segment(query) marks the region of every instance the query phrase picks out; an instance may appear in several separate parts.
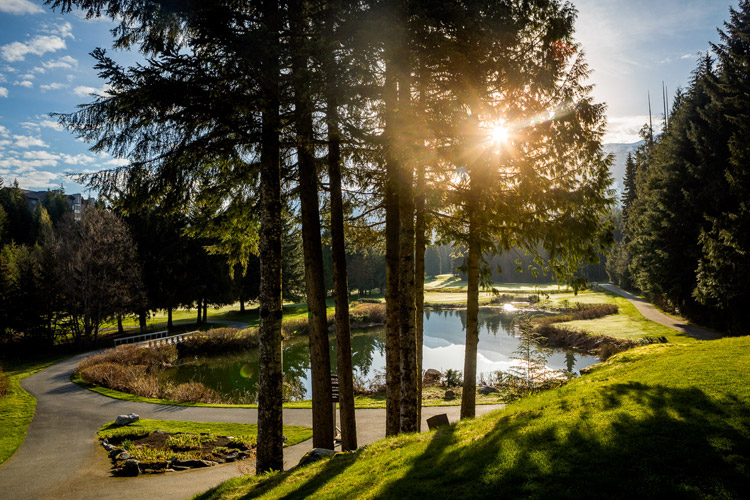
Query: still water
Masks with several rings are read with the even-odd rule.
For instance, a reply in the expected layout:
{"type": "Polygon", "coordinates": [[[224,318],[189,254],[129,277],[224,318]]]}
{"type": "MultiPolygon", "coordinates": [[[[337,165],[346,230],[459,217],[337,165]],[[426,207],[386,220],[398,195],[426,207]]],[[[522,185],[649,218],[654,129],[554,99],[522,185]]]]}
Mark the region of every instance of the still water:
{"type": "MultiPolygon", "coordinates": [[[[257,394],[257,382],[258,358],[257,349],[219,356],[201,357],[182,359],[166,375],[172,382],[179,383],[194,381],[200,382],[224,395],[228,399],[240,403],[254,402],[257,394]]],[[[425,310],[424,318],[423,369],[433,368],[442,371],[448,369],[463,370],[466,315],[466,310],[425,310]]],[[[479,335],[477,369],[478,373],[488,373],[500,370],[505,371],[517,361],[513,359],[520,340],[511,324],[515,313],[498,308],[480,308],[479,313],[479,335]]],[[[365,382],[369,382],[379,373],[383,373],[385,365],[385,335],[383,326],[364,330],[354,330],[352,338],[352,354],[355,376],[365,382]]],[[[285,377],[296,379],[306,391],[306,397],[310,398],[310,362],[307,336],[283,341],[283,366],[285,377]]],[[[548,359],[547,366],[555,370],[566,370],[576,372],[598,361],[596,357],[555,348],[548,359]]],[[[332,373],[336,370],[335,337],[330,337],[332,373]]]]}

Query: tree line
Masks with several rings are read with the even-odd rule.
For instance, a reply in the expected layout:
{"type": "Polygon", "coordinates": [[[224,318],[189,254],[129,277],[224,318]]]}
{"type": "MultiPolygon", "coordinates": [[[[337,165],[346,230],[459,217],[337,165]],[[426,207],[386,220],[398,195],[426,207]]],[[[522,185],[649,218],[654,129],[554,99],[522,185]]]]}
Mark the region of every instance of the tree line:
{"type": "Polygon", "coordinates": [[[46,3],[63,12],[79,8],[89,16],[105,16],[115,20],[114,47],[141,51],[143,63],[123,68],[101,48],[92,53],[101,76],[111,89],[73,113],[58,116],[63,125],[100,150],[128,159],[129,166],[80,177],[109,199],[127,198],[134,203],[128,210],[150,204],[167,213],[200,213],[192,233],[215,238],[208,251],[245,270],[252,254],[259,257],[259,303],[260,325],[257,471],[283,468],[281,338],[284,215],[290,206],[299,209],[306,299],[309,310],[314,447],[333,448],[330,367],[325,307],[325,263],[321,249],[324,226],[330,237],[343,449],[356,449],[348,304],[347,246],[381,248],[385,256],[386,338],[386,433],[413,432],[420,425],[423,282],[426,246],[433,235],[466,249],[461,267],[468,277],[467,343],[461,416],[472,417],[475,408],[478,289],[489,276],[486,256],[517,246],[559,279],[573,279],[578,262],[598,260],[597,251],[610,241],[608,214],[611,158],[603,153],[604,107],[591,99],[587,65],[573,37],[575,8],[558,0],[521,0],[449,2],[258,0],[232,1],[50,0],[46,3]]]}
{"type": "Polygon", "coordinates": [[[663,134],[656,136],[648,123],[641,132],[645,142],[627,160],[618,239],[608,263],[608,271],[614,281],[626,287],[636,287],[652,296],[666,307],[707,325],[736,334],[747,332],[750,314],[746,305],[750,292],[747,276],[750,269],[750,185],[749,100],[748,65],[750,61],[750,2],[743,0],[736,9],[731,9],[729,19],[720,31],[720,41],[700,58],[687,88],[677,91],[671,112],[665,118],[663,134]]]}

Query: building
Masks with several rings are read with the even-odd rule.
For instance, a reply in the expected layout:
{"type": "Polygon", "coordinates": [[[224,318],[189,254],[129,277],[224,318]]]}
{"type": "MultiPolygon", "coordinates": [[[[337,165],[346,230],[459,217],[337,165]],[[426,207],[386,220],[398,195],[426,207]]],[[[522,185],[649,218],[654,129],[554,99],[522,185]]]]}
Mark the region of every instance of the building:
{"type": "MultiPolygon", "coordinates": [[[[92,198],[86,200],[81,194],[77,193],[75,194],[64,194],[70,208],[74,215],[75,220],[80,220],[83,208],[90,203],[94,203],[92,198]]],[[[50,191],[31,191],[22,189],[21,191],[24,195],[31,211],[33,212],[37,205],[41,205],[50,191]]]]}

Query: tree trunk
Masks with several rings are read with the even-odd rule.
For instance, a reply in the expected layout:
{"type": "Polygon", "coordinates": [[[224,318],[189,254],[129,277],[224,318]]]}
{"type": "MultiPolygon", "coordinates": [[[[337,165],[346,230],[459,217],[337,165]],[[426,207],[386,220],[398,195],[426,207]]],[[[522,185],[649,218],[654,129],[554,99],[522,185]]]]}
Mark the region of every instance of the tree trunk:
{"type": "Polygon", "coordinates": [[[425,257],[426,239],[425,202],[425,164],[421,161],[417,170],[417,182],[415,236],[415,327],[417,343],[417,405],[417,430],[421,432],[421,420],[423,368],[422,364],[423,358],[424,294],[425,257]]]}
{"type": "MultiPolygon", "coordinates": [[[[292,51],[292,68],[294,95],[294,116],[296,133],[300,204],[308,311],[311,375],[313,431],[313,448],[334,449],[333,419],[331,397],[331,368],[327,326],[320,219],[318,200],[317,174],[313,149],[313,108],[310,96],[308,64],[306,56],[307,51],[300,42],[292,51]]],[[[306,29],[303,19],[303,2],[292,0],[289,5],[290,25],[294,40],[303,40],[306,29]]]]}
{"type": "MultiPolygon", "coordinates": [[[[398,106],[396,88],[396,74],[391,56],[386,56],[386,79],[384,91],[386,126],[385,124],[386,154],[385,204],[386,218],[385,236],[386,240],[386,330],[386,436],[398,434],[400,427],[400,341],[399,302],[400,298],[399,261],[399,234],[400,230],[398,188],[398,167],[395,148],[395,112],[398,106]]],[[[392,44],[386,43],[387,49],[392,44]]]]}
{"type": "MultiPolygon", "coordinates": [[[[331,250],[332,254],[337,354],[337,370],[339,385],[339,400],[341,427],[342,451],[357,450],[357,443],[353,385],[353,367],[351,349],[351,337],[349,311],[349,294],[346,263],[343,207],[341,177],[341,161],[338,104],[338,92],[336,86],[337,72],[334,51],[336,47],[332,46],[328,52],[326,90],[326,115],[328,135],[328,165],[329,171],[331,214],[331,250]]],[[[336,10],[331,5],[326,24],[326,39],[333,44],[333,26],[336,10]]]]}
{"type": "Polygon", "coordinates": [[[197,325],[200,325],[202,321],[201,322],[202,314],[202,310],[201,299],[198,299],[197,304],[197,325]]]}
{"type": "Polygon", "coordinates": [[[265,43],[261,52],[262,76],[262,117],[260,171],[260,212],[261,226],[259,246],[261,266],[260,273],[259,315],[260,319],[259,340],[258,429],[256,456],[256,473],[283,469],[283,435],[282,402],[283,384],[281,343],[282,301],[281,291],[282,261],[282,211],[279,132],[280,128],[279,106],[280,102],[279,77],[280,73],[279,50],[279,33],[282,27],[278,3],[274,0],[263,0],[261,9],[264,23],[267,29],[265,43]]]}
{"type": "Polygon", "coordinates": [[[168,316],[168,322],[167,327],[170,332],[173,328],[173,310],[171,306],[167,308],[168,316]]]}
{"type": "MultiPolygon", "coordinates": [[[[478,231],[477,216],[478,196],[472,196],[471,202],[468,241],[468,275],[467,300],[466,338],[462,398],[460,414],[461,418],[470,418],[475,416],[478,331],[479,266],[481,247],[478,231]]],[[[472,179],[471,191],[478,191],[476,180],[472,179]]]]}
{"type": "Polygon", "coordinates": [[[139,313],[138,315],[139,319],[139,325],[140,331],[141,333],[145,333],[147,326],[146,310],[142,309],[139,313]]]}
{"type": "Polygon", "coordinates": [[[207,322],[207,301],[204,297],[203,302],[203,315],[202,320],[205,325],[207,322]]]}
{"type": "Polygon", "coordinates": [[[122,320],[122,314],[117,314],[117,323],[118,333],[120,334],[124,334],[124,330],[122,320]]]}

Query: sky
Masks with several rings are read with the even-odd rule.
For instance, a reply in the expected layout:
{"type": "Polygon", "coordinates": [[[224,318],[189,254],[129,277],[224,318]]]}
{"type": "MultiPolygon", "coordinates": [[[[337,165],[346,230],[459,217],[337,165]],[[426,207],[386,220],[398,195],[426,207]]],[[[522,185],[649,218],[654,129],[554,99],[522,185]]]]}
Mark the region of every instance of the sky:
{"type": "MultiPolygon", "coordinates": [[[[125,159],[89,151],[88,145],[60,127],[50,113],[70,113],[79,105],[93,100],[92,94],[105,90],[104,82],[98,79],[89,53],[97,47],[110,48],[112,23],[102,19],[87,20],[79,13],[62,14],[52,11],[39,0],[0,0],[0,176],[8,186],[15,178],[23,189],[64,188],[67,193],[87,192],[68,176],[72,173],[85,173],[127,164],[125,159]]],[[[734,0],[572,0],[578,11],[576,34],[592,73],[590,77],[595,101],[607,103],[608,125],[605,143],[632,143],[639,140],[638,131],[648,119],[648,92],[651,96],[655,128],[663,118],[662,80],[672,96],[677,88],[687,86],[700,53],[709,51],[709,42],[718,42],[717,29],[729,15],[729,7],[738,3],[734,0]]],[[[108,50],[115,60],[126,65],[138,60],[138,55],[108,50]]]]}

